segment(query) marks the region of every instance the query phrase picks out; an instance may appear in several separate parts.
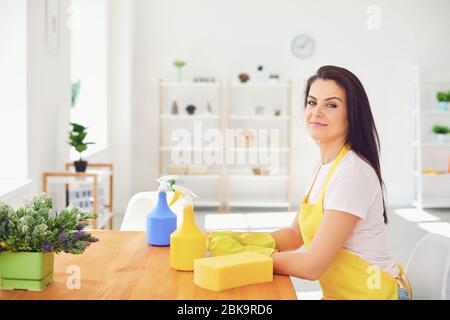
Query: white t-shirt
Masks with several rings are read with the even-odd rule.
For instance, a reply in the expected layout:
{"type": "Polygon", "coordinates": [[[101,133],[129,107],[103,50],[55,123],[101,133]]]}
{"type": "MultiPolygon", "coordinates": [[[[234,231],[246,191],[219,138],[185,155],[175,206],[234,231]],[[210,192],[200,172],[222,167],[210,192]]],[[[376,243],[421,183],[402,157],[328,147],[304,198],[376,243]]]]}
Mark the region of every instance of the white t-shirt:
{"type": "MultiPolygon", "coordinates": [[[[347,249],[370,264],[377,266],[382,270],[397,277],[398,273],[397,264],[395,260],[389,253],[387,239],[387,231],[383,216],[382,190],[375,170],[351,149],[342,159],[333,173],[324,196],[324,210],[336,210],[350,213],[361,218],[357,223],[352,233],[344,246],[347,249]]],[[[315,203],[328,173],[331,168],[333,161],[324,165],[320,164],[320,169],[308,199],[308,203],[315,203]]],[[[317,171],[319,164],[315,170],[305,191],[306,196],[317,171]]]]}

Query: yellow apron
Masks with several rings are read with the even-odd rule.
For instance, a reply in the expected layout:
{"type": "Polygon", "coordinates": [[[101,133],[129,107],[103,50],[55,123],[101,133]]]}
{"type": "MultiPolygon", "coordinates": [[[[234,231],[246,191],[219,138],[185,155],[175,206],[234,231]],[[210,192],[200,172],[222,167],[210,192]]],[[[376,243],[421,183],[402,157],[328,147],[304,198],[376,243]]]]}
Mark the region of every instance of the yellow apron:
{"type": "MultiPolygon", "coordinates": [[[[397,264],[400,275],[399,279],[374,266],[369,264],[364,260],[355,255],[346,249],[342,249],[333,262],[319,280],[323,293],[323,299],[387,299],[398,300],[398,280],[403,287],[407,288],[411,296],[411,288],[405,277],[402,266],[397,264]]],[[[300,208],[300,212],[298,221],[306,249],[308,251],[315,234],[319,227],[324,213],[323,204],[323,200],[327,186],[331,178],[334,171],[341,160],[349,151],[350,147],[345,145],[335,159],[323,185],[320,193],[315,204],[308,203],[309,194],[312,188],[313,182],[308,193],[304,198],[300,208]]]]}

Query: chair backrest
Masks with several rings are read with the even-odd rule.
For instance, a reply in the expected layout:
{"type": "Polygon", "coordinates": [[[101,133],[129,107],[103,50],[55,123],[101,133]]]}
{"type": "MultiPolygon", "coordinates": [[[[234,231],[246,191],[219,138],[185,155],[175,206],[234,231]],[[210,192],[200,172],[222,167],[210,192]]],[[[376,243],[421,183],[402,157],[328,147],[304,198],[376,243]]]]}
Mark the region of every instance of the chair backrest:
{"type": "Polygon", "coordinates": [[[413,299],[418,299],[427,300],[431,299],[436,300],[442,300],[446,299],[447,280],[450,263],[450,238],[435,234],[427,234],[418,241],[409,258],[406,268],[406,274],[411,283],[413,294],[413,299]]]}
{"type": "MultiPolygon", "coordinates": [[[[132,197],[128,203],[125,215],[122,222],[120,230],[123,231],[146,231],[146,220],[147,216],[150,212],[155,206],[157,202],[158,196],[158,192],[142,192],[136,194],[132,197]]],[[[178,202],[171,207],[172,211],[178,216],[177,223],[180,224],[183,210],[183,202],[181,198],[178,202]]],[[[168,191],[167,196],[168,203],[172,199],[173,193],[168,191]]]]}

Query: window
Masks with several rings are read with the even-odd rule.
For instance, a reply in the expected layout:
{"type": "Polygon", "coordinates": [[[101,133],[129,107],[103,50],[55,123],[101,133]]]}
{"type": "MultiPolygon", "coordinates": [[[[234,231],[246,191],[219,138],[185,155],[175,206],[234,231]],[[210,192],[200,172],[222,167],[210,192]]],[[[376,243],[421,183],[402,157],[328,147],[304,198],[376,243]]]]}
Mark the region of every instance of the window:
{"type": "MultiPolygon", "coordinates": [[[[107,147],[107,81],[108,49],[107,33],[108,20],[107,0],[72,0],[68,13],[71,17],[71,66],[72,94],[71,122],[76,122],[88,127],[86,141],[97,143],[89,146],[87,151],[83,153],[83,158],[107,147]]],[[[71,147],[71,159],[77,159],[80,155],[71,147]]]]}
{"type": "Polygon", "coordinates": [[[0,179],[22,179],[27,177],[27,92],[26,43],[27,11],[26,0],[0,0],[0,113],[0,142],[1,146],[0,169],[0,179]]]}

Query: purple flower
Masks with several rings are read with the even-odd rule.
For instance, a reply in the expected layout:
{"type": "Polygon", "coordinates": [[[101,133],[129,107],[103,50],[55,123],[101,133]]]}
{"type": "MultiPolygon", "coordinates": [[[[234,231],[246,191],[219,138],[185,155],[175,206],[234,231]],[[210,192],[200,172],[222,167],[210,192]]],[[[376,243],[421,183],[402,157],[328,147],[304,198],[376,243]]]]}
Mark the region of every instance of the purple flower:
{"type": "Polygon", "coordinates": [[[88,235],[89,234],[84,231],[77,231],[72,234],[73,236],[74,241],[77,241],[88,235]]]}
{"type": "Polygon", "coordinates": [[[59,233],[56,239],[56,241],[61,242],[65,242],[67,239],[67,234],[66,234],[62,232],[60,233],[59,233]]]}
{"type": "Polygon", "coordinates": [[[81,223],[79,223],[75,228],[75,230],[80,231],[82,231],[86,226],[85,224],[81,223]]]}
{"type": "Polygon", "coordinates": [[[91,236],[88,240],[89,243],[94,243],[99,241],[99,239],[95,237],[93,237],[91,236]]]}
{"type": "Polygon", "coordinates": [[[52,248],[54,247],[50,244],[47,243],[43,245],[42,248],[43,252],[47,253],[48,252],[52,252],[54,248],[52,248]]]}

